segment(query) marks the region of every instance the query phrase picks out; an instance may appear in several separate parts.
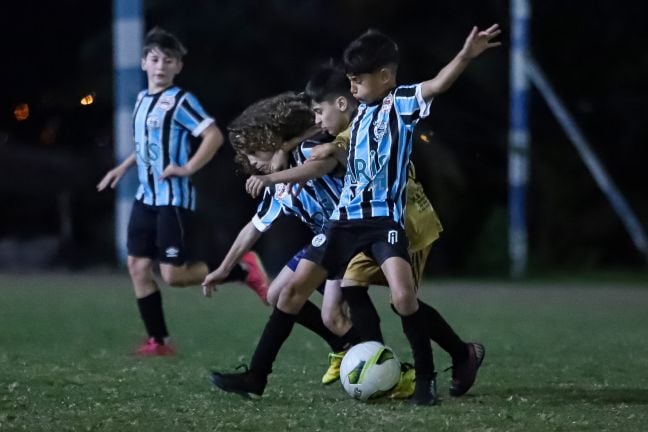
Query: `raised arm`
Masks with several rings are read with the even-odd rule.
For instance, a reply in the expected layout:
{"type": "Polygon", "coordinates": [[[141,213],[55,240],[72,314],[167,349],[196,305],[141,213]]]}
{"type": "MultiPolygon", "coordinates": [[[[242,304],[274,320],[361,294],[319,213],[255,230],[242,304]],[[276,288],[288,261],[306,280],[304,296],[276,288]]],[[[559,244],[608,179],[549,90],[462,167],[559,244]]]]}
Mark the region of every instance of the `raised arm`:
{"type": "Polygon", "coordinates": [[[488,49],[501,45],[501,42],[490,42],[501,33],[498,23],[480,32],[475,25],[467,38],[461,51],[433,78],[422,83],[421,86],[421,95],[425,101],[429,101],[435,96],[448,90],[469,64],[471,60],[478,56],[483,52],[488,49]]]}
{"type": "Polygon", "coordinates": [[[204,295],[210,297],[216,286],[224,281],[246,252],[248,252],[263,234],[254,225],[251,221],[243,227],[223,260],[217,269],[207,275],[202,283],[204,295]]]}
{"type": "Polygon", "coordinates": [[[185,165],[181,166],[173,165],[169,165],[165,168],[161,177],[162,179],[173,176],[183,177],[193,175],[212,159],[222,145],[224,140],[222,133],[215,124],[211,124],[200,135],[202,140],[196,152],[185,165]]]}

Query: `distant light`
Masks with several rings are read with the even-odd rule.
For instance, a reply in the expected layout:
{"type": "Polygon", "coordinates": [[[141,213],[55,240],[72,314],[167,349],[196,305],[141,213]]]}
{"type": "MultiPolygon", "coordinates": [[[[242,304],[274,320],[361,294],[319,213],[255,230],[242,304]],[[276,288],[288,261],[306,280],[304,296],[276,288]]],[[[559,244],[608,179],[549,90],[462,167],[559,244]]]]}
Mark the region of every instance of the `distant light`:
{"type": "Polygon", "coordinates": [[[26,120],[29,116],[30,114],[29,105],[26,103],[21,103],[15,106],[14,111],[13,110],[14,116],[17,121],[22,121],[26,120]]]}
{"type": "Polygon", "coordinates": [[[94,100],[94,93],[90,93],[86,95],[80,100],[80,104],[85,106],[93,104],[94,100]]]}
{"type": "Polygon", "coordinates": [[[419,138],[420,138],[420,140],[426,143],[429,143],[430,141],[429,136],[425,134],[421,134],[419,138]]]}

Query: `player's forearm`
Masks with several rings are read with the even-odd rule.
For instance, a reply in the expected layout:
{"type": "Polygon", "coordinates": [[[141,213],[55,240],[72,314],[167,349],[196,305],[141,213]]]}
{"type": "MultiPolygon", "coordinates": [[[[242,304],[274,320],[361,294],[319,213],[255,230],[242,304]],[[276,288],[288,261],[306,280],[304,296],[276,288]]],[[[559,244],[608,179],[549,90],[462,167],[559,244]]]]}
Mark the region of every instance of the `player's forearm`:
{"type": "Polygon", "coordinates": [[[238,264],[244,254],[250,250],[258,240],[262,234],[254,225],[251,221],[246,226],[242,228],[234,242],[220,265],[225,270],[230,273],[234,266],[238,264]]]}
{"type": "Polygon", "coordinates": [[[122,163],[118,165],[118,168],[125,171],[126,170],[136,163],[136,155],[137,154],[133,153],[125,159],[122,163]]]}
{"type": "Polygon", "coordinates": [[[448,90],[466,68],[470,62],[470,59],[461,50],[433,79],[423,82],[421,85],[421,94],[424,100],[428,101],[437,95],[442,93],[448,90]]]}
{"type": "Polygon", "coordinates": [[[310,161],[299,166],[288,169],[267,175],[267,178],[271,184],[284,183],[299,183],[324,176],[332,171],[338,163],[332,156],[326,159],[315,161],[310,161]]]}
{"type": "Polygon", "coordinates": [[[223,136],[219,128],[212,124],[202,133],[202,141],[194,155],[185,165],[191,175],[198,171],[213,158],[222,145],[224,140],[223,136]]]}
{"type": "Polygon", "coordinates": [[[280,151],[288,153],[298,146],[301,142],[311,137],[321,130],[320,128],[314,125],[299,135],[288,140],[283,142],[281,146],[280,151]]]}

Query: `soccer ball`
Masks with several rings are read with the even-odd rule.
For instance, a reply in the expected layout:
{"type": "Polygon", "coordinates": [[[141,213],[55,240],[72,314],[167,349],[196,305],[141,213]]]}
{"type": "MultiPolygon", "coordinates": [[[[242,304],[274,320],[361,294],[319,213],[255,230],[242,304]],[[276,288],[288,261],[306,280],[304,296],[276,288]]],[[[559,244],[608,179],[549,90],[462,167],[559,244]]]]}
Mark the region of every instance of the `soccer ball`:
{"type": "Polygon", "coordinates": [[[400,374],[400,363],[393,351],[379,342],[371,341],[358,344],[349,349],[342,360],[340,368],[340,379],[343,387],[348,394],[356,399],[364,401],[382,396],[399,382],[400,374]]]}

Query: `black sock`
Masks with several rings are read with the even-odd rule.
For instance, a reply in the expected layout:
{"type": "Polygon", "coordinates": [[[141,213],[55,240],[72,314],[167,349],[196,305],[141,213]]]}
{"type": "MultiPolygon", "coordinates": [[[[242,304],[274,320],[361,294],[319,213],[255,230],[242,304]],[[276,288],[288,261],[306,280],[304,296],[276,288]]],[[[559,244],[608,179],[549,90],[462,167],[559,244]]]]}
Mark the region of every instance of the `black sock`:
{"type": "Polygon", "coordinates": [[[236,281],[241,282],[245,281],[246,278],[248,274],[248,272],[242,268],[242,267],[238,262],[231,271],[230,273],[225,280],[225,282],[232,282],[236,281]]]}
{"type": "Polygon", "coordinates": [[[161,295],[160,291],[157,291],[145,297],[137,299],[137,302],[141,317],[143,321],[149,336],[154,338],[156,342],[163,344],[166,337],[168,337],[168,333],[163,313],[161,295]]]}
{"type": "Polygon", "coordinates": [[[296,317],[296,322],[315,333],[327,342],[333,352],[338,352],[343,350],[345,344],[340,337],[331,332],[325,325],[322,319],[320,310],[316,305],[309,301],[307,301],[299,312],[296,317]]]}
{"type": "Polygon", "coordinates": [[[296,320],[296,316],[291,314],[285,313],[275,307],[265,327],[260,340],[258,343],[250,363],[250,369],[255,375],[266,378],[272,371],[272,366],[283,344],[290,334],[296,320]]]}
{"type": "Polygon", "coordinates": [[[367,287],[359,286],[342,287],[342,294],[343,298],[348,304],[350,309],[353,326],[361,341],[378,341],[384,344],[384,340],[381,332],[379,316],[369,296],[367,287]]]}
{"type": "Polygon", "coordinates": [[[402,328],[410,344],[412,350],[414,361],[414,365],[417,377],[432,378],[435,370],[434,365],[431,346],[429,338],[425,330],[425,324],[424,313],[420,307],[414,314],[407,316],[401,316],[402,328]]]}
{"type": "Polygon", "coordinates": [[[353,325],[341,338],[344,343],[342,350],[347,350],[352,346],[362,342],[362,340],[359,334],[353,325]]]}
{"type": "Polygon", "coordinates": [[[450,355],[453,359],[453,363],[460,363],[468,357],[468,349],[466,344],[454,331],[448,323],[435,308],[419,300],[419,310],[422,311],[426,325],[425,326],[428,332],[429,337],[450,355]]]}

